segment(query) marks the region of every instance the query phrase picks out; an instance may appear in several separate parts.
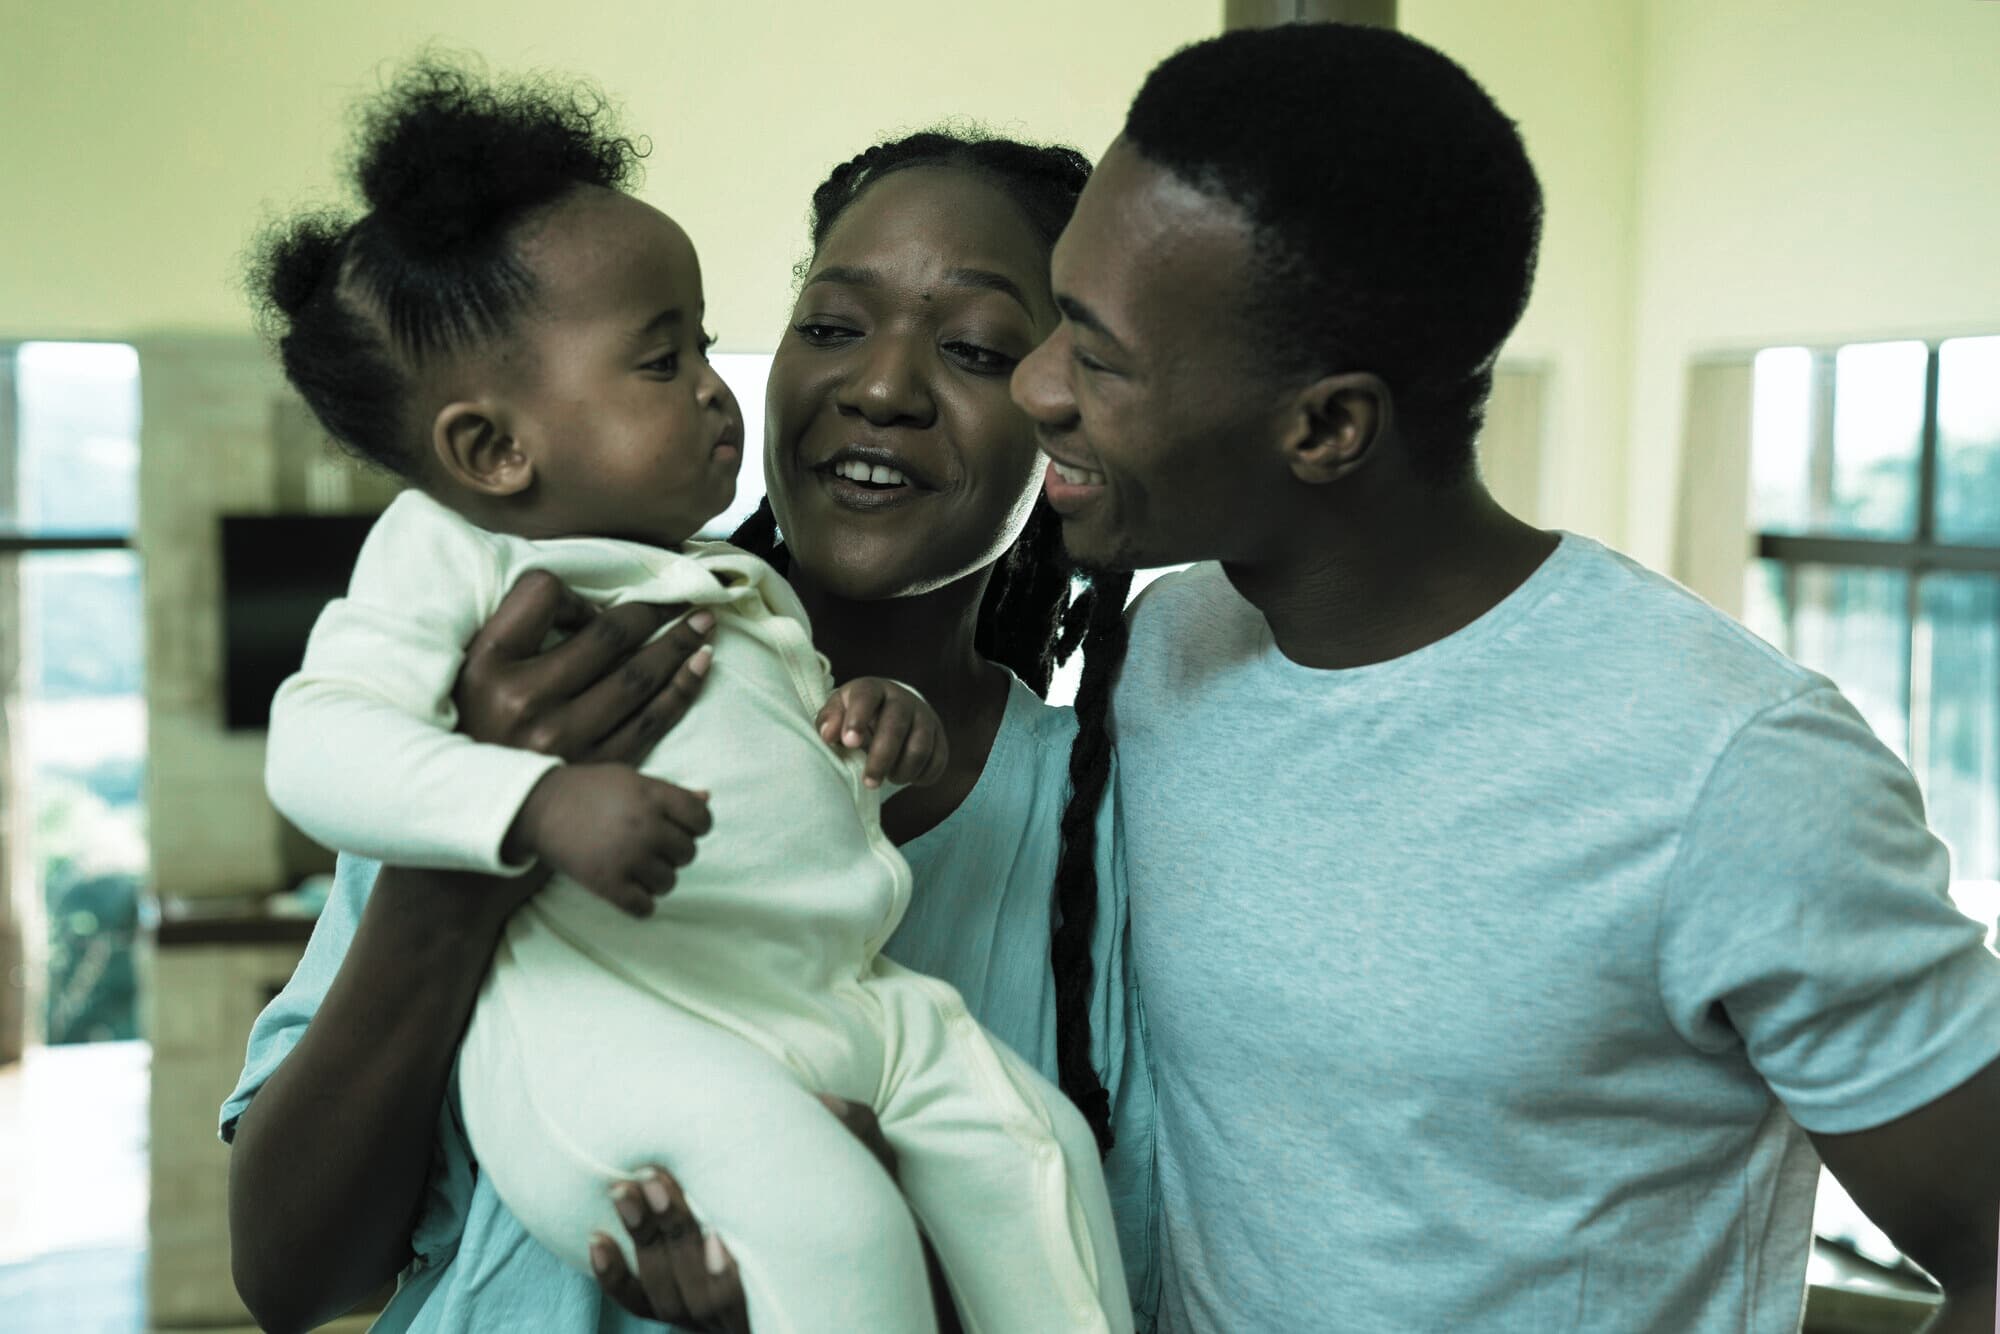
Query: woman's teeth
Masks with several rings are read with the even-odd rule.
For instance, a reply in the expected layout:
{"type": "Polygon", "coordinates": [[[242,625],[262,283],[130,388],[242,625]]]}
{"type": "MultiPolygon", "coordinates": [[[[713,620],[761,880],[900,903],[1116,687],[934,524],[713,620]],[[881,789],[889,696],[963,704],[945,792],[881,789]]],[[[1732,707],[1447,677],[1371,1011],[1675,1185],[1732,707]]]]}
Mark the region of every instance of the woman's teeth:
{"type": "Polygon", "coordinates": [[[851,481],[882,486],[899,486],[908,484],[908,478],[898,470],[880,465],[871,465],[861,460],[844,460],[834,466],[832,470],[835,475],[851,481]]]}
{"type": "Polygon", "coordinates": [[[1060,478],[1065,482],[1072,485],[1102,485],[1106,481],[1103,473],[1069,466],[1052,460],[1053,465],[1060,478]]]}

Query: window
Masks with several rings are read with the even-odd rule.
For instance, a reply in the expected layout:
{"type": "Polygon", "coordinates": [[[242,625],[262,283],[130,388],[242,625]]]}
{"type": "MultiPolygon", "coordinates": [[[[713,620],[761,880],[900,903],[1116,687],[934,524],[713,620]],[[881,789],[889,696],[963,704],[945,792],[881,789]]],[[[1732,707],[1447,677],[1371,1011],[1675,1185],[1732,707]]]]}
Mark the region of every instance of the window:
{"type": "Polygon", "coordinates": [[[1744,598],[1746,623],[1780,648],[1838,683],[1883,741],[1910,765],[1925,793],[1932,825],[1952,850],[1956,901],[1988,923],[2000,915],[2000,337],[1848,344],[1834,349],[1770,348],[1756,355],[1752,379],[1751,512],[1758,543],[1744,598]]]}
{"type": "MultiPolygon", "coordinates": [[[[1992,925],[2000,916],[2000,336],[1928,342],[1914,340],[1849,344],[1835,348],[1780,347],[1759,352],[1752,371],[1750,511],[1757,544],[1745,591],[1745,621],[1768,641],[1838,683],[1880,738],[1909,764],[1924,792],[1931,825],[1952,851],[1954,899],[1965,912],[1992,925]]],[[[1883,1263],[1896,1263],[1895,1249],[1824,1173],[1815,1226],[1883,1263]]]]}
{"type": "Polygon", "coordinates": [[[132,947],[148,861],[143,794],[146,725],[138,562],[131,543],[137,512],[139,386],[137,352],[119,344],[32,342],[0,347],[0,684],[6,708],[0,731],[0,808],[11,813],[0,883],[0,921],[13,922],[20,952],[8,970],[26,982],[28,1032],[50,1044],[138,1036],[132,947]]]}

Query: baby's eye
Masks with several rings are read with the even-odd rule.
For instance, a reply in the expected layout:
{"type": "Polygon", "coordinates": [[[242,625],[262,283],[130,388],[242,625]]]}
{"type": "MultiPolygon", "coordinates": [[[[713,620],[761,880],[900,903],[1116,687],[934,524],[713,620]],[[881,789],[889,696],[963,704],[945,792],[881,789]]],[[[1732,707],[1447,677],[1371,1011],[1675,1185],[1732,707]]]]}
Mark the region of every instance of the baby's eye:
{"type": "Polygon", "coordinates": [[[717,341],[716,335],[704,329],[700,334],[698,340],[698,349],[705,358],[717,341]]]}
{"type": "Polygon", "coordinates": [[[671,378],[678,373],[678,351],[666,353],[642,364],[639,369],[671,378]]]}

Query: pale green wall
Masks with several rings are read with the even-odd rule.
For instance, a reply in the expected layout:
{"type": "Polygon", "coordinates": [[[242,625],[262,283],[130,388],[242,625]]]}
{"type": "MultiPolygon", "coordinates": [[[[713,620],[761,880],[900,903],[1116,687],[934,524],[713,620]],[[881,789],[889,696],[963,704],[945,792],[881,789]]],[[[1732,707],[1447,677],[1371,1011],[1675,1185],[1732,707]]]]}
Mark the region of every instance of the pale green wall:
{"type": "MultiPolygon", "coordinates": [[[[921,0],[584,0],[558,7],[507,0],[253,2],[245,0],[0,0],[0,337],[244,330],[237,258],[260,213],[331,196],[342,108],[426,39],[480,52],[498,69],[538,66],[590,73],[656,143],[645,193],[687,224],[705,257],[713,324],[727,348],[768,348],[786,308],[808,192],[830,164],[882,134],[957,113],[1099,153],[1146,69],[1169,50],[1219,27],[1218,0],[1015,0],[1005,6],[946,8],[921,0]]],[[[1685,366],[1692,355],[1761,341],[2000,329],[2000,267],[1991,258],[2000,187],[1992,136],[2000,125],[2000,4],[1936,0],[1402,0],[1403,27],[1461,59],[1520,123],[1548,191],[1548,225],[1536,297],[1506,355],[1550,375],[1536,518],[1622,542],[1653,564],[1670,565],[1685,366]]]]}
{"type": "Polygon", "coordinates": [[[1509,361],[1542,365],[1549,374],[1536,520],[1617,541],[1623,529],[1635,214],[1639,60],[1637,0],[1402,0],[1398,18],[1403,29],[1439,47],[1466,66],[1519,126],[1543,185],[1546,211],[1541,259],[1531,305],[1504,354],[1509,361]]]}
{"type": "Polygon", "coordinates": [[[1626,543],[1645,562],[1669,568],[1681,458],[1686,367],[1698,354],[1774,343],[2000,331],[2000,4],[1953,0],[1649,0],[1644,9],[1637,310],[1626,543]]]}
{"type": "Polygon", "coordinates": [[[423,0],[0,0],[0,336],[125,335],[137,330],[238,331],[248,324],[236,283],[239,254],[260,213],[332,196],[343,109],[395,61],[429,40],[481,54],[498,70],[538,67],[587,73],[626,105],[628,123],[655,141],[643,194],[686,224],[703,256],[712,324],[728,347],[770,347],[789,306],[790,265],[801,252],[809,192],[830,166],[889,132],[960,114],[1030,137],[1072,140],[1094,157],[1110,139],[1145,70],[1175,47],[1219,29],[1219,0],[1015,0],[988,6],[944,6],[922,0],[833,3],[767,0],[423,0]]]}

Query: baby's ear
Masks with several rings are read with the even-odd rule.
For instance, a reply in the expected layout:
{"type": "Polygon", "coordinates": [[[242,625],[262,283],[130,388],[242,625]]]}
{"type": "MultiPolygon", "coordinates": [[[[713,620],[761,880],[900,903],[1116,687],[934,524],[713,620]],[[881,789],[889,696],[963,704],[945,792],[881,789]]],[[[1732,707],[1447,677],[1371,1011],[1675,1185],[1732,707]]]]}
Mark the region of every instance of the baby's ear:
{"type": "Polygon", "coordinates": [[[507,429],[504,415],[486,402],[457,400],[441,409],[434,420],[430,443],[439,466],[448,478],[477,493],[498,497],[515,495],[527,490],[534,480],[534,462],[518,440],[507,429]]]}

